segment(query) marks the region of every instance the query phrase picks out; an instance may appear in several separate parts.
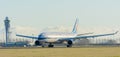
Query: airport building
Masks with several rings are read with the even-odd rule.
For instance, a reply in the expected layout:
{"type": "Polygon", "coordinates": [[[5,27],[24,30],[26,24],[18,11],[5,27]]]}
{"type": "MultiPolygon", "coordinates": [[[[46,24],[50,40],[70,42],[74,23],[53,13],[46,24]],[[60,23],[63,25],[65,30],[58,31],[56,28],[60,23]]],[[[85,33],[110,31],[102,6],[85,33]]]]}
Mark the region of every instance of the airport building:
{"type": "MultiPolygon", "coordinates": [[[[3,42],[0,42],[0,46],[10,47],[15,46],[21,46],[28,45],[29,44],[29,40],[28,42],[29,38],[27,41],[25,38],[20,38],[16,37],[12,38],[13,34],[13,31],[11,30],[10,21],[8,17],[5,17],[4,24],[5,28],[5,32],[4,36],[6,36],[2,38],[4,38],[3,42]]],[[[15,34],[15,33],[14,32],[14,34],[15,34]]]]}

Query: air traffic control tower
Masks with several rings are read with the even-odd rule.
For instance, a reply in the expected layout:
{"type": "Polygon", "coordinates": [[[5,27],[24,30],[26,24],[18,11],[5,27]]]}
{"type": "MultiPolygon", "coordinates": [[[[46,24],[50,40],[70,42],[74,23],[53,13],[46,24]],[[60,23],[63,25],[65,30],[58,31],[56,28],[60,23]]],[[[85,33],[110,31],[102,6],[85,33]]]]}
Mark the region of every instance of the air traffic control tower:
{"type": "Polygon", "coordinates": [[[7,16],[4,21],[5,27],[6,39],[6,45],[7,45],[9,40],[10,34],[10,21],[7,16]]]}

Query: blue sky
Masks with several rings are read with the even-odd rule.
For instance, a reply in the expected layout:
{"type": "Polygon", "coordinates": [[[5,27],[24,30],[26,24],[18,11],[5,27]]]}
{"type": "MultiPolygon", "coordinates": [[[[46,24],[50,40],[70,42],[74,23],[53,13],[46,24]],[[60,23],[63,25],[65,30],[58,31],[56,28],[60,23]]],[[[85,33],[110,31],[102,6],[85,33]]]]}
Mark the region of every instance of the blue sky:
{"type": "Polygon", "coordinates": [[[73,24],[76,18],[79,18],[79,25],[82,26],[90,27],[103,26],[109,27],[110,26],[119,26],[120,22],[120,0],[0,0],[0,26],[3,26],[3,21],[6,16],[8,16],[10,18],[12,26],[13,25],[28,26],[32,27],[41,28],[45,28],[51,26],[61,26],[61,25],[69,27],[74,25],[73,24]]]}

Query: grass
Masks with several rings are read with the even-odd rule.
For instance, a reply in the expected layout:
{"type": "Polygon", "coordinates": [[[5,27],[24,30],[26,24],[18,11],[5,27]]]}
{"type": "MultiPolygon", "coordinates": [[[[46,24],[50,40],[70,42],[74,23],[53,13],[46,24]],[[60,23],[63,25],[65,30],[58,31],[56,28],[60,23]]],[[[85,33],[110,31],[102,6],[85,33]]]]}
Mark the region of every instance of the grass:
{"type": "Polygon", "coordinates": [[[13,48],[9,49],[0,49],[0,57],[120,57],[120,47],[98,47],[94,48],[90,47],[92,48],[21,48],[11,49],[13,48]]]}

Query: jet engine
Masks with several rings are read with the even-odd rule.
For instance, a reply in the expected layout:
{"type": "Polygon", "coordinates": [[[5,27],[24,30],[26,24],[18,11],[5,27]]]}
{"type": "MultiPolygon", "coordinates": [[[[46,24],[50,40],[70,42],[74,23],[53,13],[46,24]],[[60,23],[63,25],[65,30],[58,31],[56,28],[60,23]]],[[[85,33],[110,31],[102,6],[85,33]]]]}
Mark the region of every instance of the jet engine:
{"type": "Polygon", "coordinates": [[[66,43],[68,43],[68,45],[72,45],[74,43],[70,40],[66,43]]]}
{"type": "Polygon", "coordinates": [[[36,46],[41,45],[43,44],[38,40],[36,40],[35,43],[36,46]]]}

